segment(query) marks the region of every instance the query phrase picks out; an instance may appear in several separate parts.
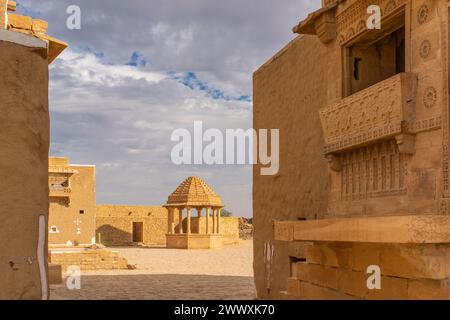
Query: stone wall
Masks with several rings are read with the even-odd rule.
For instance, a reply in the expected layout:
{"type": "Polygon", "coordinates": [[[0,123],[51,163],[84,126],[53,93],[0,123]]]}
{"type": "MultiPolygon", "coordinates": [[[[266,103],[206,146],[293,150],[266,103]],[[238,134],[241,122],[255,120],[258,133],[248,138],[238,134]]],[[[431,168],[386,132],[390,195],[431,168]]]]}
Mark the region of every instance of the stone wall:
{"type": "Polygon", "coordinates": [[[130,206],[108,205],[98,205],[96,208],[96,230],[97,240],[103,244],[109,246],[133,245],[133,222],[138,222],[143,223],[143,244],[148,245],[165,246],[166,242],[166,235],[168,231],[168,213],[166,208],[155,206],[130,206]]]}
{"type": "Polygon", "coordinates": [[[286,299],[304,299],[308,300],[325,299],[337,300],[348,299],[419,300],[427,299],[446,300],[450,298],[450,287],[447,279],[450,275],[450,245],[441,245],[425,244],[421,245],[389,244],[339,243],[316,243],[312,245],[305,245],[304,250],[306,262],[291,262],[291,276],[288,280],[286,299]],[[381,266],[381,290],[369,290],[367,284],[370,274],[367,274],[367,268],[373,265],[381,266]]]}
{"type": "Polygon", "coordinates": [[[49,259],[51,263],[62,267],[62,273],[67,272],[67,269],[71,266],[81,267],[79,269],[83,271],[90,270],[104,270],[127,269],[128,264],[126,259],[119,256],[119,252],[105,249],[96,249],[94,250],[72,251],[66,251],[52,250],[49,254],[49,259]]]}
{"type": "Polygon", "coordinates": [[[323,146],[323,138],[318,109],[326,103],[326,92],[327,74],[324,63],[319,63],[327,58],[326,49],[315,36],[302,36],[295,39],[254,74],[254,129],[267,129],[276,128],[280,129],[280,172],[275,176],[260,176],[260,166],[254,166],[253,183],[254,249],[255,279],[258,295],[262,298],[277,298],[280,292],[286,289],[286,280],[289,275],[288,245],[281,242],[274,242],[272,220],[294,220],[308,218],[319,218],[326,212],[328,189],[328,166],[322,154],[323,146]],[[265,244],[274,246],[274,258],[267,262],[264,253],[265,244]]]}
{"type": "Polygon", "coordinates": [[[49,139],[48,78],[47,43],[36,38],[0,29],[0,148],[1,152],[0,163],[0,179],[1,183],[0,204],[0,230],[0,299],[45,299],[48,295],[46,249],[48,208],[49,204],[47,182],[49,139]]]}

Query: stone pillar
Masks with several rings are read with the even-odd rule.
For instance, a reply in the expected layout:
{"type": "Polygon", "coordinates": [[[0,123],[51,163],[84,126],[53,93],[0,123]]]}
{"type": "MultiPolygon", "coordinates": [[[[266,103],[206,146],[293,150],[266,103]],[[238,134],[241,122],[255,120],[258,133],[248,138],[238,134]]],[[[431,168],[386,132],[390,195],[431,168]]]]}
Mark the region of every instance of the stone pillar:
{"type": "Polygon", "coordinates": [[[183,208],[179,208],[178,211],[179,209],[179,234],[183,234],[183,208]]]}
{"type": "Polygon", "coordinates": [[[197,209],[198,225],[198,234],[202,234],[201,224],[202,212],[203,208],[197,208],[196,211],[197,209]]]}
{"type": "Polygon", "coordinates": [[[173,217],[173,208],[169,207],[168,209],[167,207],[168,213],[168,221],[167,234],[171,234],[171,229],[173,217]]]}
{"type": "Polygon", "coordinates": [[[191,208],[187,208],[187,224],[186,228],[187,230],[186,232],[189,236],[191,233],[191,208]]]}
{"type": "Polygon", "coordinates": [[[172,214],[170,224],[170,234],[175,234],[175,221],[174,223],[175,216],[175,212],[176,208],[172,208],[172,214]]]}
{"type": "Polygon", "coordinates": [[[212,208],[212,212],[213,224],[213,228],[212,233],[215,234],[216,232],[216,209],[214,208],[212,208]]]}
{"type": "Polygon", "coordinates": [[[206,234],[209,235],[210,233],[210,228],[209,224],[210,218],[210,212],[211,208],[205,208],[206,212],[206,234]]]}
{"type": "Polygon", "coordinates": [[[219,207],[217,210],[217,234],[220,234],[220,224],[221,214],[221,210],[219,207]]]}

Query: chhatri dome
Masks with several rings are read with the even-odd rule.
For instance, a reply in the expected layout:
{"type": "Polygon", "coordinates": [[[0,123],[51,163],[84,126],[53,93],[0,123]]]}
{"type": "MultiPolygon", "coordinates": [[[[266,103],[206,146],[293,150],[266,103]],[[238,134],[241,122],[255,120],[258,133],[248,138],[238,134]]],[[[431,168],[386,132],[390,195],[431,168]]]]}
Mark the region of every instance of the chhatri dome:
{"type": "Polygon", "coordinates": [[[222,207],[224,206],[220,197],[201,179],[197,177],[189,177],[181,183],[177,189],[170,195],[167,202],[166,207],[190,207],[194,208],[201,207],[222,207]]]}
{"type": "Polygon", "coordinates": [[[220,197],[201,179],[197,177],[189,177],[181,183],[177,189],[169,196],[165,206],[168,210],[168,232],[166,236],[167,242],[167,247],[172,248],[195,249],[199,249],[218,248],[222,246],[222,238],[220,225],[221,215],[220,211],[224,206],[220,197]],[[193,209],[197,212],[197,218],[193,221],[192,214],[193,209]],[[191,220],[196,225],[192,228],[191,220]]]}

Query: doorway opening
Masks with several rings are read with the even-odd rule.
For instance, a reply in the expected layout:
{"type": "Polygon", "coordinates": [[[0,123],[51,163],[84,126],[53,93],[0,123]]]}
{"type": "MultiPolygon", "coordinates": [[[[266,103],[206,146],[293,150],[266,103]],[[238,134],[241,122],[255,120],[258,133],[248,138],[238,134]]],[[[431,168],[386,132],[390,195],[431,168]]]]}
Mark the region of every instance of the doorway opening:
{"type": "Polygon", "coordinates": [[[132,238],[133,243],[143,243],[143,222],[133,222],[133,229],[132,238]]]}

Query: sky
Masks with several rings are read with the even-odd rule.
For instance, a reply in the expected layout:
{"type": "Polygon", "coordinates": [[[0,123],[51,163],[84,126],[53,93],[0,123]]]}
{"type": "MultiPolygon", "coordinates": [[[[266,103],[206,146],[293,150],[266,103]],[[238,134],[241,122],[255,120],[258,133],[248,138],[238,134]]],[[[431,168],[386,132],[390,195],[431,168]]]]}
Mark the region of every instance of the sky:
{"type": "Polygon", "coordinates": [[[252,73],[293,38],[292,27],[320,6],[320,0],[107,0],[18,0],[18,12],[49,21],[48,34],[69,43],[69,48],[50,66],[51,156],[70,156],[71,163],[97,165],[97,204],[162,205],[181,182],[189,176],[197,176],[203,179],[221,196],[226,208],[236,216],[252,217],[252,166],[236,165],[214,166],[173,165],[170,155],[176,143],[169,140],[174,129],[183,128],[193,131],[194,121],[203,121],[204,128],[231,129],[248,129],[252,127],[252,73]],[[67,29],[67,7],[77,4],[81,10],[81,30],[67,29]]]}

